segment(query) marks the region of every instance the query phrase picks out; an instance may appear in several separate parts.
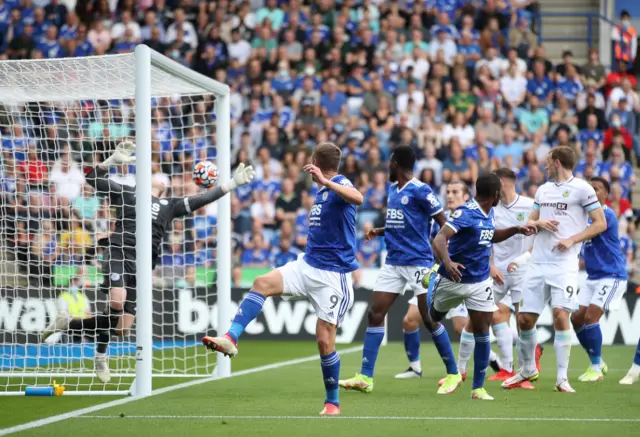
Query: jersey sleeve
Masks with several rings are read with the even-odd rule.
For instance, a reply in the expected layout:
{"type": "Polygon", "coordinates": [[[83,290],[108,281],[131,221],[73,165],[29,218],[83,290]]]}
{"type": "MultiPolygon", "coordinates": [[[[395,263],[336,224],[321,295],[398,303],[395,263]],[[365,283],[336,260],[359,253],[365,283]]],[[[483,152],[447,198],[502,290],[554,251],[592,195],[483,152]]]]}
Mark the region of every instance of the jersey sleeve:
{"type": "MultiPolygon", "coordinates": [[[[339,184],[348,187],[354,188],[354,187],[350,180],[346,177],[342,176],[338,181],[335,181],[339,184]]],[[[343,202],[345,203],[349,203],[347,202],[339,196],[336,196],[338,200],[343,202]]]]}
{"type": "Polygon", "coordinates": [[[420,201],[423,208],[427,213],[428,215],[432,217],[443,211],[443,207],[432,190],[428,185],[424,185],[420,191],[420,201]]]}
{"type": "Polygon", "coordinates": [[[465,228],[472,227],[473,220],[472,219],[470,210],[464,207],[460,207],[455,211],[451,214],[449,218],[445,224],[452,229],[457,233],[465,228]]]}
{"type": "Polygon", "coordinates": [[[585,210],[585,211],[589,212],[602,207],[598,200],[595,191],[591,185],[585,183],[579,192],[580,196],[579,200],[581,205],[585,210]]]}
{"type": "Polygon", "coordinates": [[[217,200],[226,194],[219,185],[216,188],[194,196],[182,198],[174,198],[171,200],[173,208],[172,210],[174,218],[189,215],[195,211],[217,200]]]}
{"type": "Polygon", "coordinates": [[[540,210],[541,206],[541,200],[540,202],[542,187],[539,187],[537,191],[536,192],[535,197],[533,201],[532,208],[534,210],[540,210]]]}

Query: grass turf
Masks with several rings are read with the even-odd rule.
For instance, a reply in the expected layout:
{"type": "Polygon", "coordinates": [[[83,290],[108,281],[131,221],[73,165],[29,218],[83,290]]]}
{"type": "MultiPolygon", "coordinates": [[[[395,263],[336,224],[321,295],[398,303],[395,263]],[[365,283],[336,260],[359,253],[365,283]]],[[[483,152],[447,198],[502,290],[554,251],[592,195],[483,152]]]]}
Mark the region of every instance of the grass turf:
{"type": "MultiPolygon", "coordinates": [[[[203,384],[92,413],[90,417],[79,417],[21,433],[32,436],[98,435],[103,436],[139,435],[174,436],[180,432],[195,437],[208,435],[225,436],[321,436],[328,435],[386,436],[401,432],[403,436],[421,436],[434,431],[447,436],[512,436],[517,429],[524,435],[563,436],[574,435],[620,437],[636,435],[640,422],[640,386],[620,386],[618,382],[630,365],[634,352],[633,347],[606,347],[603,354],[610,368],[609,375],[601,383],[589,384],[579,383],[576,378],[588,365],[586,354],[578,347],[574,347],[570,377],[577,394],[554,393],[555,361],[552,347],[547,347],[542,360],[542,375],[534,390],[502,390],[497,382],[487,382],[486,388],[496,400],[492,402],[470,400],[470,380],[450,396],[436,396],[436,382],[444,373],[443,366],[432,345],[427,343],[422,346],[424,377],[419,380],[394,380],[392,375],[407,368],[402,344],[391,344],[381,350],[376,370],[375,389],[370,395],[354,392],[341,392],[342,418],[317,418],[324,398],[319,362],[308,362],[203,384]]],[[[86,397],[46,398],[0,397],[0,428],[104,402],[113,398],[86,397]]],[[[233,363],[234,371],[316,354],[314,343],[284,342],[247,342],[241,342],[241,353],[233,363]]],[[[349,377],[359,369],[360,352],[342,355],[341,377],[349,377]]],[[[163,385],[185,381],[159,380],[163,385]]]]}

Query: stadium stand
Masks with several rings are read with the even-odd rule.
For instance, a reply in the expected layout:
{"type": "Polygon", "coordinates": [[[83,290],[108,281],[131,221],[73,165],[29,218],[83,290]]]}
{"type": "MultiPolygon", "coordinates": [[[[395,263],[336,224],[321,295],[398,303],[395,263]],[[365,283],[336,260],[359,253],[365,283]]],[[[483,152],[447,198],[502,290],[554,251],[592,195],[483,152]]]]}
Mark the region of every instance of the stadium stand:
{"type": "MultiPolygon", "coordinates": [[[[517,171],[520,191],[531,196],[545,179],[542,163],[548,150],[557,145],[570,145],[580,156],[577,173],[580,177],[603,176],[613,183],[610,205],[621,218],[621,230],[631,269],[636,250],[636,220],[632,204],[639,151],[640,104],[635,73],[626,71],[636,52],[617,50],[612,71],[593,49],[582,65],[566,50],[561,59],[549,59],[538,37],[540,3],[534,0],[389,0],[290,0],[206,1],[184,0],[0,0],[0,59],[34,59],[128,53],[140,42],[191,68],[232,86],[232,148],[234,165],[251,162],[259,173],[252,190],[239,190],[232,199],[234,223],[234,285],[248,285],[256,275],[296,257],[306,243],[307,213],[316,189],[302,169],[317,142],[329,139],[344,149],[343,171],[366,197],[357,217],[361,229],[383,225],[387,188],[386,165],[394,145],[411,145],[419,157],[416,174],[442,196],[446,182],[462,180],[470,184],[481,173],[504,165],[517,171]]],[[[97,276],[98,240],[109,231],[109,208],[85,183],[81,166],[102,160],[120,139],[132,133],[133,124],[115,110],[89,105],[79,113],[83,141],[64,140],[68,146],[54,148],[27,123],[35,118],[44,131],[65,123],[66,113],[53,120],[40,112],[10,126],[2,119],[1,196],[3,211],[3,278],[41,276],[43,284],[68,282],[81,265],[84,276],[97,276]]],[[[173,196],[197,189],[183,176],[184,168],[216,151],[213,126],[195,126],[188,136],[202,139],[198,144],[185,143],[183,128],[168,107],[154,112],[154,139],[160,149],[154,158],[156,176],[171,186],[173,196]]],[[[163,268],[178,263],[185,276],[171,286],[185,287],[203,279],[200,267],[213,264],[213,256],[188,256],[215,247],[215,208],[176,224],[164,247],[163,268]]],[[[384,257],[384,246],[358,244],[358,259],[363,265],[376,267],[384,257]]],[[[112,177],[131,182],[133,177],[125,167],[112,177]]],[[[162,268],[155,273],[162,283],[162,268]]]]}

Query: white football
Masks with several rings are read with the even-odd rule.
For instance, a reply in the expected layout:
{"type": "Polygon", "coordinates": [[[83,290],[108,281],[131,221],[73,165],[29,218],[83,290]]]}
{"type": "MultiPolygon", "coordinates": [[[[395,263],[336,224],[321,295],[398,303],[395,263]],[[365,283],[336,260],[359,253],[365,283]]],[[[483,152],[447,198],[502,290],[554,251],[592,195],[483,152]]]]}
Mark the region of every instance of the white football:
{"type": "Polygon", "coordinates": [[[193,171],[193,179],[196,184],[201,187],[208,188],[213,186],[217,183],[218,173],[217,166],[213,163],[209,161],[203,161],[196,164],[193,171]]]}

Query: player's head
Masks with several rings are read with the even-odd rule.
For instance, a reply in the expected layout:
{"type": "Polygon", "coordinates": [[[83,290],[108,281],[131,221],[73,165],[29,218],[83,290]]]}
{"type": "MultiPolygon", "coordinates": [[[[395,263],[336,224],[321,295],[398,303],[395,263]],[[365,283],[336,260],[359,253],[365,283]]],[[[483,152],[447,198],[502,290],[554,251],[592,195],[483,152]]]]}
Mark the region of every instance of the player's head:
{"type": "Polygon", "coordinates": [[[330,173],[337,173],[339,168],[342,156],[342,152],[335,144],[328,142],[321,142],[316,147],[313,154],[312,159],[313,164],[317,166],[323,173],[327,172],[330,173]]]}
{"type": "Polygon", "coordinates": [[[482,173],[476,181],[476,197],[478,201],[491,201],[493,206],[497,205],[500,198],[502,183],[499,177],[493,173],[482,173]]]}
{"type": "Polygon", "coordinates": [[[164,184],[164,183],[161,182],[156,180],[152,180],[152,196],[157,198],[161,197],[164,193],[166,188],[164,184]]]}
{"type": "Polygon", "coordinates": [[[517,177],[515,172],[509,168],[503,167],[492,172],[497,175],[500,179],[502,183],[502,190],[501,192],[503,198],[505,193],[509,192],[513,193],[515,190],[516,181],[517,177]]]}
{"type": "Polygon", "coordinates": [[[465,182],[459,181],[448,183],[446,189],[447,208],[451,211],[453,211],[468,201],[470,197],[470,192],[468,187],[465,182]]]}
{"type": "Polygon", "coordinates": [[[545,168],[550,179],[556,178],[561,171],[567,171],[571,172],[575,166],[576,160],[576,155],[572,148],[565,146],[557,146],[552,149],[547,156],[545,164],[545,168]]]}
{"type": "Polygon", "coordinates": [[[398,173],[408,173],[413,172],[416,160],[416,156],[414,150],[409,146],[399,146],[394,149],[390,158],[389,167],[389,178],[391,182],[396,182],[398,179],[398,173]]]}
{"type": "Polygon", "coordinates": [[[603,205],[605,204],[608,198],[611,191],[611,187],[609,183],[606,179],[599,177],[593,177],[590,179],[590,183],[594,190],[597,198],[599,202],[603,205]]]}

